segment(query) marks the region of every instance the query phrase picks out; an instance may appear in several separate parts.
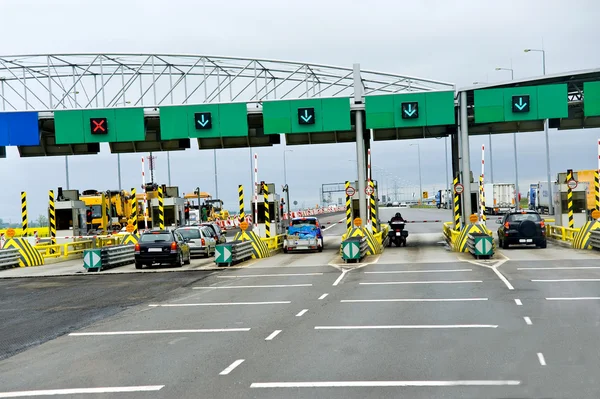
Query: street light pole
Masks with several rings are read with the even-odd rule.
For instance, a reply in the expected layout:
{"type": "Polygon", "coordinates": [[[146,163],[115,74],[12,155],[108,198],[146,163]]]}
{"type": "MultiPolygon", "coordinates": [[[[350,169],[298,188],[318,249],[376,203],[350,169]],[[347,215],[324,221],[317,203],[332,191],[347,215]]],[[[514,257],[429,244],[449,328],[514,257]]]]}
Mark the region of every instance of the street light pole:
{"type": "Polygon", "coordinates": [[[284,150],[283,155],[284,176],[284,186],[286,190],[286,199],[287,211],[288,219],[290,214],[290,209],[289,188],[287,184],[287,180],[286,159],[286,152],[293,152],[293,150],[284,150]]]}
{"type": "MultiPolygon", "coordinates": [[[[518,168],[517,146],[516,135],[516,131],[513,135],[514,158],[515,170],[515,210],[518,210],[520,208],[519,195],[518,168]]],[[[511,80],[514,80],[514,70],[511,68],[507,68],[497,67],[494,69],[498,71],[500,70],[511,71],[511,80]]]]}
{"type": "Polygon", "coordinates": [[[418,161],[419,177],[419,181],[420,199],[420,205],[424,204],[423,203],[423,197],[422,182],[421,167],[420,148],[419,144],[418,143],[416,144],[410,144],[410,146],[417,146],[418,152],[418,161]]]}
{"type": "MultiPolygon", "coordinates": [[[[545,142],[546,148],[546,156],[547,178],[548,182],[549,204],[549,214],[554,214],[554,209],[551,176],[550,162],[549,145],[549,132],[548,134],[549,126],[549,120],[545,118],[544,123],[545,142]]],[[[525,49],[524,51],[525,53],[532,52],[542,52],[542,61],[543,75],[546,76],[546,65],[545,50],[541,49],[525,49]]]]}

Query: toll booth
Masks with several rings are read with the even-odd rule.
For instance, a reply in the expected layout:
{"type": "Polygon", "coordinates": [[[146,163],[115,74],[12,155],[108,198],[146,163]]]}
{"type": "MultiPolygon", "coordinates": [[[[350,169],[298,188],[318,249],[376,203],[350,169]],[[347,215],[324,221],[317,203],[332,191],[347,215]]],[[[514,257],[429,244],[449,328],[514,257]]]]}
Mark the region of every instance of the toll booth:
{"type": "MultiPolygon", "coordinates": [[[[358,191],[358,181],[353,182],[353,187],[357,190],[356,194],[352,198],[352,219],[359,218],[360,216],[360,203],[358,191]]],[[[379,218],[380,212],[379,214],[378,188],[378,182],[373,179],[374,187],[374,192],[376,200],[375,203],[376,211],[379,218]]],[[[368,195],[366,196],[367,202],[365,205],[367,208],[370,200],[368,195]]],[[[369,187],[368,182],[366,182],[364,187],[369,187]]],[[[363,221],[363,225],[366,225],[365,221],[363,221]]],[[[377,220],[381,223],[381,219],[377,220]]]]}
{"type": "MultiPolygon", "coordinates": [[[[479,190],[480,188],[479,183],[474,183],[472,180],[470,184],[471,206],[471,212],[465,215],[466,221],[468,221],[469,215],[474,214],[478,214],[479,212],[479,200],[480,194],[479,190]]],[[[463,195],[467,194],[464,191],[462,195],[463,195]]],[[[472,171],[471,173],[471,179],[472,177],[472,171]]]]}
{"type": "Polygon", "coordinates": [[[59,186],[55,200],[56,232],[56,237],[64,237],[83,236],[87,234],[86,213],[86,207],[84,202],[79,200],[79,190],[64,190],[59,186]]]}
{"type": "MultiPolygon", "coordinates": [[[[567,184],[566,173],[558,173],[557,180],[554,184],[553,193],[553,200],[555,212],[555,224],[561,226],[568,227],[568,205],[567,196],[568,188],[567,184]]],[[[587,222],[587,191],[590,183],[578,181],[578,176],[577,172],[573,172],[573,179],[578,182],[577,187],[572,190],[573,214],[574,228],[582,227],[587,222]]]]}
{"type": "MultiPolygon", "coordinates": [[[[276,193],[275,184],[269,183],[267,184],[268,194],[267,200],[268,199],[270,226],[270,231],[271,237],[284,233],[283,224],[283,216],[280,205],[281,201],[280,195],[276,193]]],[[[265,203],[264,192],[261,185],[259,190],[256,206],[253,199],[251,204],[252,212],[252,217],[253,219],[255,214],[257,218],[257,226],[258,230],[257,234],[261,237],[266,237],[265,228],[265,203]]]]}
{"type": "MultiPolygon", "coordinates": [[[[185,199],[179,197],[179,189],[177,186],[169,187],[163,185],[163,207],[165,228],[172,227],[179,227],[185,225],[185,199]]],[[[156,184],[152,192],[147,192],[150,211],[150,216],[149,225],[153,228],[158,228],[158,211],[159,207],[158,200],[158,187],[156,184]]]]}

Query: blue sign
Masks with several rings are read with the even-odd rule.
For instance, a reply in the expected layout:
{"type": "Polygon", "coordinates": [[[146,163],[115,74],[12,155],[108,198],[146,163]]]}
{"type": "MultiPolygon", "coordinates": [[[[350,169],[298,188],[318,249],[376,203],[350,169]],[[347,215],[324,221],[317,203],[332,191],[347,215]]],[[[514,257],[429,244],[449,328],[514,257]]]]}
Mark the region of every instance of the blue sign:
{"type": "Polygon", "coordinates": [[[298,123],[301,125],[315,124],[315,113],[314,108],[298,108],[298,123]]]}
{"type": "Polygon", "coordinates": [[[195,122],[195,126],[197,130],[202,130],[211,129],[212,127],[212,120],[211,113],[209,112],[203,112],[199,113],[195,113],[194,116],[195,122]]]}
{"type": "Polygon", "coordinates": [[[530,111],[530,99],[529,95],[524,95],[522,96],[513,96],[512,99],[512,112],[515,113],[526,113],[530,111]]]}
{"type": "Polygon", "coordinates": [[[401,103],[402,117],[402,119],[416,119],[419,117],[418,106],[418,102],[408,102],[404,103],[401,103]]]}

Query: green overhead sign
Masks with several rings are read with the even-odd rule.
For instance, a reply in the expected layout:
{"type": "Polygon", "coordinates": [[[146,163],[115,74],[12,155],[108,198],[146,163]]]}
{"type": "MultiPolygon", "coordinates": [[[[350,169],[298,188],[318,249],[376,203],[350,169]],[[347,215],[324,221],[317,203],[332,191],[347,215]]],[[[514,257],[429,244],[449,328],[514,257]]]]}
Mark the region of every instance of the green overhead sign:
{"type": "Polygon", "coordinates": [[[367,129],[380,129],[448,125],[453,125],[455,121],[454,91],[442,91],[440,92],[425,92],[390,95],[365,96],[366,125],[367,129]]]}
{"type": "Polygon", "coordinates": [[[243,137],[248,135],[248,131],[247,108],[246,103],[232,103],[228,104],[209,104],[174,106],[166,106],[160,107],[160,118],[161,140],[192,138],[243,137]]]}
{"type": "Polygon", "coordinates": [[[596,116],[600,116],[600,80],[595,82],[584,82],[584,116],[589,117],[596,116]]]}
{"type": "Polygon", "coordinates": [[[483,123],[506,122],[549,119],[554,118],[568,118],[568,97],[566,84],[557,84],[553,85],[530,86],[474,90],[474,105],[475,123],[483,123]]]}
{"type": "Polygon", "coordinates": [[[69,144],[115,142],[145,141],[145,129],[143,108],[114,108],[112,109],[58,110],[54,112],[56,144],[69,144]]]}
{"type": "Polygon", "coordinates": [[[350,110],[350,98],[327,98],[317,99],[304,99],[284,101],[267,101],[263,102],[263,122],[265,134],[283,134],[306,133],[341,131],[347,131],[351,129],[350,110]]]}

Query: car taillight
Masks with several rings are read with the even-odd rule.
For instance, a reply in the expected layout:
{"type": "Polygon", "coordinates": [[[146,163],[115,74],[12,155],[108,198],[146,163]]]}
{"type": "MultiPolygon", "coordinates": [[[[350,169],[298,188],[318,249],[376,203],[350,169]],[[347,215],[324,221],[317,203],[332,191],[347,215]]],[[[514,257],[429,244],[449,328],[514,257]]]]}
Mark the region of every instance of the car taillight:
{"type": "Polygon", "coordinates": [[[540,222],[540,226],[542,229],[545,228],[545,222],[543,220],[540,222]]]}
{"type": "Polygon", "coordinates": [[[201,240],[201,245],[204,246],[205,246],[205,240],[203,237],[201,240]]]}
{"type": "Polygon", "coordinates": [[[176,242],[172,242],[171,245],[171,250],[177,250],[178,248],[178,246],[176,242]]]}
{"type": "Polygon", "coordinates": [[[510,226],[509,222],[506,222],[504,225],[505,228],[508,229],[510,228],[510,226]]]}
{"type": "Polygon", "coordinates": [[[137,243],[135,245],[135,252],[140,252],[140,245],[141,244],[137,243]]]}

